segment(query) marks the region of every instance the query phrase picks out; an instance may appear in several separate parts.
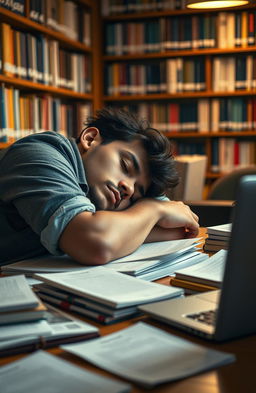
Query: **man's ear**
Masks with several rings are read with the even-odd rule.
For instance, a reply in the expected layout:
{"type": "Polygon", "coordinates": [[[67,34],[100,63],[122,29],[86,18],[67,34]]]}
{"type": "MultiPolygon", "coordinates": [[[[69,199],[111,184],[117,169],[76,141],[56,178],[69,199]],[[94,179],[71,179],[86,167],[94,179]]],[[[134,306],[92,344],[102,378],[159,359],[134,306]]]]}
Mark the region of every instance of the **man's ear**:
{"type": "Polygon", "coordinates": [[[102,142],[102,141],[99,130],[95,127],[89,127],[83,131],[81,135],[80,140],[81,147],[83,151],[84,152],[88,151],[92,146],[96,146],[102,142]]]}

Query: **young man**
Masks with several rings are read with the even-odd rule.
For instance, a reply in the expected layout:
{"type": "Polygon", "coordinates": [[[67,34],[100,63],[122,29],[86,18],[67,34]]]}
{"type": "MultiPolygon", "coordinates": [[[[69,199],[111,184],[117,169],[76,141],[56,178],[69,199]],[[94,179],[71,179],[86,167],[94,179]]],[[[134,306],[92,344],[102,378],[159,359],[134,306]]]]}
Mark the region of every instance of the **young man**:
{"type": "Polygon", "coordinates": [[[18,141],[1,154],[0,165],[0,263],[4,264],[49,252],[54,255],[66,253],[82,264],[100,265],[130,253],[144,242],[165,240],[196,236],[198,232],[198,217],[183,203],[155,199],[164,194],[167,189],[177,184],[177,175],[175,170],[169,141],[157,131],[150,128],[127,112],[120,110],[104,109],[88,121],[78,140],[68,139],[54,132],[49,132],[31,135],[18,141]]]}

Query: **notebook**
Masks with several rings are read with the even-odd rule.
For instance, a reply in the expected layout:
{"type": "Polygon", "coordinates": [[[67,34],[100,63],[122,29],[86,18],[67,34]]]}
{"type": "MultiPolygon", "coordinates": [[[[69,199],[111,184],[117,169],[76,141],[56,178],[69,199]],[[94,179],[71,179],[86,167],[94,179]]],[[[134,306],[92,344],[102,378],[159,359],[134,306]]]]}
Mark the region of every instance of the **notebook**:
{"type": "Polygon", "coordinates": [[[174,326],[211,340],[222,341],[254,333],[256,333],[256,319],[255,315],[256,301],[256,249],[255,245],[256,199],[256,175],[248,175],[241,178],[237,195],[232,228],[223,281],[221,290],[207,292],[189,296],[189,297],[153,303],[139,307],[140,310],[153,317],[174,326]]]}

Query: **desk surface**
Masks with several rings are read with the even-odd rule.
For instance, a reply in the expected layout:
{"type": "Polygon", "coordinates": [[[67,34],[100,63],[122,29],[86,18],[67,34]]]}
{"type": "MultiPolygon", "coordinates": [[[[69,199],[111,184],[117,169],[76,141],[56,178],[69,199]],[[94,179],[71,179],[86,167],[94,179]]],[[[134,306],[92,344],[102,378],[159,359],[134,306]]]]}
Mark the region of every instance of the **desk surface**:
{"type": "MultiPolygon", "coordinates": [[[[138,317],[127,321],[114,324],[110,326],[104,326],[85,319],[86,321],[99,327],[101,335],[106,335],[129,326],[140,320],[142,320],[150,324],[163,329],[173,334],[187,339],[199,344],[220,350],[230,352],[236,355],[237,360],[233,364],[219,368],[215,370],[192,377],[186,379],[178,382],[165,384],[150,390],[153,393],[248,393],[256,393],[256,383],[255,379],[256,373],[256,335],[237,340],[233,340],[225,343],[217,344],[211,343],[206,341],[181,332],[166,325],[146,317],[138,317]]],[[[47,351],[57,356],[89,370],[120,380],[121,379],[92,365],[58,348],[54,348],[47,351]]],[[[26,354],[0,358],[0,365],[9,363],[26,355],[26,354]]],[[[149,391],[133,385],[132,393],[138,393],[149,391]]],[[[157,281],[165,285],[169,285],[169,278],[165,278],[157,281]]],[[[256,317],[252,314],[252,318],[256,317]]]]}

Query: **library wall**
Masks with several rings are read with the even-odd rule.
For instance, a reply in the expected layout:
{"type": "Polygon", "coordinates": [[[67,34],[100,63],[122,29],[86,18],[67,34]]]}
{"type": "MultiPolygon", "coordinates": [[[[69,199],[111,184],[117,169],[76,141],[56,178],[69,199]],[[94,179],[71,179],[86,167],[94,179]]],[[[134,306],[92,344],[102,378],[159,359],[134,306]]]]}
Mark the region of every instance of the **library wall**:
{"type": "Polygon", "coordinates": [[[173,141],[176,154],[206,154],[208,158],[207,177],[208,183],[228,172],[236,168],[256,164],[256,94],[256,6],[210,11],[187,10],[183,0],[168,0],[159,2],[145,1],[102,1],[102,6],[105,42],[103,59],[105,75],[104,90],[104,102],[113,106],[126,107],[143,117],[148,118],[153,126],[163,132],[173,141]]]}
{"type": "Polygon", "coordinates": [[[48,130],[59,132],[68,136],[76,136],[82,128],[84,119],[95,109],[99,108],[99,100],[94,94],[94,84],[93,69],[95,65],[94,54],[100,47],[91,35],[91,26],[96,14],[97,2],[86,0],[73,1],[29,0],[20,0],[18,1],[1,1],[0,10],[0,126],[0,148],[5,147],[19,138],[34,132],[40,132],[48,130]],[[96,47],[95,52],[91,47],[96,47]]]}

